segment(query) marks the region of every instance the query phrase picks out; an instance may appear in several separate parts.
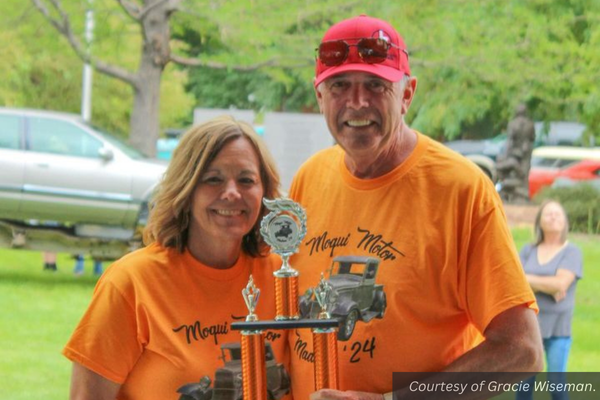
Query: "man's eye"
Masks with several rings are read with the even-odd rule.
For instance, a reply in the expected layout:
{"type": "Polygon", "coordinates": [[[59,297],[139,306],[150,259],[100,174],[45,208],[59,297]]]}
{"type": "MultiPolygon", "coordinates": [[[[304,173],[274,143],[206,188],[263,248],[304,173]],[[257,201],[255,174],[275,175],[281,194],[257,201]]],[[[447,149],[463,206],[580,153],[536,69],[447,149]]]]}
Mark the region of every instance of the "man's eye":
{"type": "Polygon", "coordinates": [[[335,81],[331,83],[330,88],[330,89],[337,90],[344,88],[347,86],[345,82],[343,81],[335,81]]]}
{"type": "Polygon", "coordinates": [[[382,91],[384,90],[386,86],[380,81],[375,80],[369,82],[369,88],[374,91],[382,91]]]}

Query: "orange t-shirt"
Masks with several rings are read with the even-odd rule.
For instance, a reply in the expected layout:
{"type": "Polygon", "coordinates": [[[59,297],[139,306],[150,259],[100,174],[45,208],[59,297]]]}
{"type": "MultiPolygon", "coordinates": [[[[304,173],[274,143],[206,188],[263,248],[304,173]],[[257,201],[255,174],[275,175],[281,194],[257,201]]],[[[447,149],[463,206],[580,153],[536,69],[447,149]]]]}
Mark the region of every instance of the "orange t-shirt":
{"type": "MultiPolygon", "coordinates": [[[[383,317],[356,323],[354,332],[348,341],[338,342],[340,389],[384,393],[392,391],[392,372],[421,372],[438,371],[475,346],[482,338],[481,334],[493,318],[507,309],[524,304],[535,308],[535,299],[524,277],[500,200],[491,182],[475,165],[426,136],[419,134],[417,146],[407,160],[386,175],[365,181],[354,177],[345,166],[343,149],[336,146],[318,153],[303,165],[292,183],[290,196],[306,209],[308,231],[297,255],[291,259],[291,265],[300,272],[300,293],[317,284],[321,273],[329,267],[336,256],[368,256],[380,258],[380,263],[375,282],[382,285],[387,298],[387,309],[383,317]]],[[[313,390],[312,339],[309,331],[300,329],[290,334],[293,397],[297,400],[306,400],[313,390]]]]}
{"type": "MultiPolygon", "coordinates": [[[[206,374],[214,381],[215,370],[224,366],[220,348],[223,343],[240,342],[240,332],[231,330],[231,322],[243,321],[248,312],[241,293],[252,273],[256,285],[261,291],[256,313],[261,320],[273,319],[275,314],[273,271],[281,265],[281,259],[274,255],[264,258],[252,258],[243,254],[232,268],[221,270],[208,267],[199,262],[187,251],[180,253],[175,248],[164,248],[156,243],[123,257],[108,268],[97,284],[89,307],[63,351],[65,356],[108,379],[122,384],[117,399],[163,400],[180,398],[176,390],[182,385],[199,381],[206,374]]],[[[283,332],[265,332],[279,362],[287,363],[286,342],[283,332]]]]}

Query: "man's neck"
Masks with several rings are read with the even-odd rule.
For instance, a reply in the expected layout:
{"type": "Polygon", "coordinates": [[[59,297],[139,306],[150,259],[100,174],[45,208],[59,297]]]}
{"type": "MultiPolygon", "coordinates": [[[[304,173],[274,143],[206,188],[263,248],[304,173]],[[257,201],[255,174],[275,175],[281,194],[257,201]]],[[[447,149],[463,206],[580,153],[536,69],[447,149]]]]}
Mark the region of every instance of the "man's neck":
{"type": "Polygon", "coordinates": [[[388,173],[404,162],[410,155],[416,146],[417,142],[417,134],[406,125],[403,125],[401,131],[394,142],[390,143],[386,150],[379,154],[368,154],[361,158],[350,158],[346,152],[345,158],[345,164],[351,174],[357,178],[362,179],[375,179],[388,173]]]}

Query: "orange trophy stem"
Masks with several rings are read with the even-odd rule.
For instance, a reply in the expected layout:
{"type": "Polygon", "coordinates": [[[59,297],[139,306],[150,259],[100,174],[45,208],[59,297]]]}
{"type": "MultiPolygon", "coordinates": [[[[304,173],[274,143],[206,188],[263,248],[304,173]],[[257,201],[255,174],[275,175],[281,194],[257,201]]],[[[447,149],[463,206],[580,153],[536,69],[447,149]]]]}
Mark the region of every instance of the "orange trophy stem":
{"type": "Polygon", "coordinates": [[[298,319],[299,315],[298,302],[298,276],[290,276],[282,277],[276,276],[275,281],[276,311],[276,320],[281,320],[298,319]]]}
{"type": "Polygon", "coordinates": [[[267,400],[267,381],[265,359],[265,349],[264,338],[262,332],[254,333],[246,333],[242,332],[241,339],[242,365],[243,395],[243,400],[267,400]]]}
{"type": "Polygon", "coordinates": [[[315,391],[325,388],[334,389],[339,389],[338,372],[337,335],[336,330],[329,330],[322,332],[314,329],[313,334],[314,357],[315,355],[314,364],[315,391]]]}

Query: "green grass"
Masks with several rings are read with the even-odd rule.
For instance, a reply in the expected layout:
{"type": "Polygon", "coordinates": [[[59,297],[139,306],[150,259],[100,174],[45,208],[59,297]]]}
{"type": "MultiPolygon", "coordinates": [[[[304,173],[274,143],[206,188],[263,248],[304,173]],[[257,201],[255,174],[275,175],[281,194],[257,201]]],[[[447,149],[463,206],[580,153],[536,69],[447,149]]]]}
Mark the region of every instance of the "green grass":
{"type": "MultiPolygon", "coordinates": [[[[59,353],[88,305],[97,277],[92,276],[92,262],[86,259],[85,274],[77,278],[71,273],[75,262],[69,255],[58,255],[58,273],[42,271],[42,256],[38,252],[0,249],[0,399],[23,400],[42,398],[48,400],[65,400],[68,396],[71,366],[69,361],[59,353]]],[[[574,340],[569,365],[569,371],[600,371],[600,348],[593,332],[600,332],[600,271],[597,267],[600,259],[600,238],[596,236],[574,236],[570,239],[582,248],[584,255],[584,279],[579,283],[573,333],[574,340]]],[[[530,229],[513,230],[517,249],[531,239],[530,229]]]]}
{"type": "Polygon", "coordinates": [[[43,263],[41,253],[19,250],[10,250],[0,249],[0,361],[0,399],[24,400],[38,398],[63,400],[68,398],[71,363],[59,353],[87,307],[97,278],[92,275],[92,261],[86,260],[84,276],[75,277],[72,272],[75,261],[68,255],[59,255],[57,272],[42,271],[43,263]]]}

